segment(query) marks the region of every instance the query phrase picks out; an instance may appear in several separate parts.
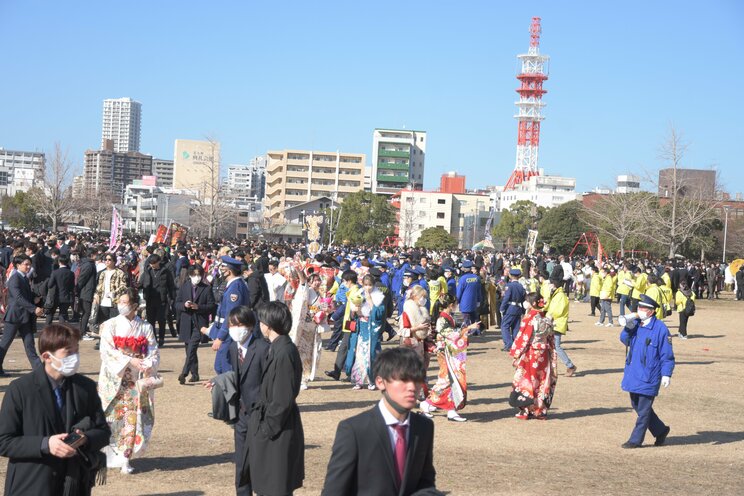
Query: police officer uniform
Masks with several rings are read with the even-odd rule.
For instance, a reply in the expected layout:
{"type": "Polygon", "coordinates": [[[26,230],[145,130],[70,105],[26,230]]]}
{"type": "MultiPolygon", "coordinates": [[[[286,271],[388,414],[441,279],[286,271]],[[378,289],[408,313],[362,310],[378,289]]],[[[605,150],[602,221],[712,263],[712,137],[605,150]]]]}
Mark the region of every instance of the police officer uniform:
{"type": "MultiPolygon", "coordinates": [[[[668,386],[674,368],[675,362],[669,330],[663,322],[653,315],[644,322],[632,321],[621,332],[620,341],[627,346],[627,354],[621,388],[630,394],[631,405],[637,414],[637,421],[628,441],[621,446],[624,448],[636,448],[642,445],[646,430],[649,430],[656,439],[654,444],[658,446],[663,444],[670,430],[655,413],[652,407],[661,385],[668,386]]],[[[638,306],[656,310],[658,303],[647,295],[641,295],[638,306]]]]}
{"type": "MultiPolygon", "coordinates": [[[[218,308],[216,316],[212,326],[209,331],[209,337],[214,340],[219,339],[221,344],[215,358],[215,370],[218,375],[232,370],[228,354],[229,345],[233,342],[229,335],[228,326],[228,317],[233,308],[243,305],[248,305],[249,301],[249,293],[248,288],[242,277],[238,276],[228,282],[218,308]]],[[[221,256],[222,263],[239,271],[242,267],[242,261],[233,258],[228,256],[221,256]]]]}
{"type": "Polygon", "coordinates": [[[460,277],[457,289],[457,298],[459,305],[459,309],[463,317],[463,327],[479,321],[479,310],[480,304],[483,300],[481,278],[476,274],[469,272],[473,265],[472,261],[466,260],[462,263],[462,267],[466,272],[460,277]]]}
{"type": "MultiPolygon", "coordinates": [[[[512,280],[506,285],[500,307],[500,312],[503,314],[501,326],[502,337],[504,346],[501,351],[507,351],[511,348],[515,335],[519,329],[523,310],[522,304],[525,300],[526,292],[523,286],[516,280],[512,280]]],[[[509,275],[515,277],[521,277],[521,269],[514,268],[510,270],[509,275]]]]}

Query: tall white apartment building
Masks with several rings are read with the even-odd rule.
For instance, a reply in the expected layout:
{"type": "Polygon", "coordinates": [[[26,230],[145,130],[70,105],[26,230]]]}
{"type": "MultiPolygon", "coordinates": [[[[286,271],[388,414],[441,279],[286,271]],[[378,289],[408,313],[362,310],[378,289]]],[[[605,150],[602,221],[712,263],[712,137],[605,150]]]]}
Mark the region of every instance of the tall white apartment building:
{"type": "Polygon", "coordinates": [[[427,139],[425,131],[382,129],[374,129],[373,138],[372,163],[372,192],[382,194],[394,194],[405,188],[419,190],[423,189],[426,145],[427,139]]]}
{"type": "Polygon", "coordinates": [[[236,194],[242,197],[250,198],[255,201],[262,201],[265,191],[266,173],[267,157],[264,155],[252,159],[249,165],[242,165],[236,164],[228,166],[227,189],[232,194],[236,194]]]}
{"type": "Polygon", "coordinates": [[[172,160],[153,158],[152,163],[152,174],[157,177],[157,186],[164,188],[173,188],[174,178],[174,161],[172,160]]]}
{"type": "Polygon", "coordinates": [[[121,98],[117,99],[105,99],[103,103],[103,115],[101,149],[104,149],[105,140],[112,140],[114,143],[113,151],[118,153],[129,152],[139,152],[140,148],[141,126],[141,103],[137,102],[130,98],[121,98]]]}
{"type": "Polygon", "coordinates": [[[16,192],[21,191],[26,192],[33,187],[38,186],[43,186],[44,173],[45,169],[45,154],[40,152],[20,151],[13,151],[0,148],[0,196],[8,195],[13,196],[16,192]]]}

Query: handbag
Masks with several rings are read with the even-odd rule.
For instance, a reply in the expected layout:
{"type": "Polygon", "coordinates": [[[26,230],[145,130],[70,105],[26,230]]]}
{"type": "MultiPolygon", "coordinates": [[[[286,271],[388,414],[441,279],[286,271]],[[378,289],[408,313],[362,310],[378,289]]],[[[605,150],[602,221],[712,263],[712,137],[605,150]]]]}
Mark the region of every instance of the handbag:
{"type": "Polygon", "coordinates": [[[135,384],[136,389],[140,394],[144,392],[160,388],[164,386],[164,381],[163,377],[158,374],[153,375],[149,376],[144,376],[140,371],[139,378],[135,384]]]}
{"type": "Polygon", "coordinates": [[[347,320],[344,326],[344,329],[349,332],[356,332],[357,328],[356,327],[356,320],[347,320]]]}

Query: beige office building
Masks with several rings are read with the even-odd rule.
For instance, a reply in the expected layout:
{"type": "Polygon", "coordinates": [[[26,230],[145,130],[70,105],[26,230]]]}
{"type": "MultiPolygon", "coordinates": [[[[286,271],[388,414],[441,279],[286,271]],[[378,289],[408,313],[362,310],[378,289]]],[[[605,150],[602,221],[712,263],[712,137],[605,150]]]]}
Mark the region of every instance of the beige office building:
{"type": "Polygon", "coordinates": [[[365,154],[354,154],[335,152],[322,152],[291,150],[267,152],[266,181],[264,204],[265,217],[271,225],[276,225],[285,222],[284,209],[324,196],[331,198],[335,201],[342,202],[347,195],[364,189],[364,178],[365,154]]]}
{"type": "Polygon", "coordinates": [[[220,143],[216,142],[176,139],[175,144],[173,174],[173,188],[195,191],[200,199],[208,201],[213,193],[219,189],[220,169],[220,143]]]}

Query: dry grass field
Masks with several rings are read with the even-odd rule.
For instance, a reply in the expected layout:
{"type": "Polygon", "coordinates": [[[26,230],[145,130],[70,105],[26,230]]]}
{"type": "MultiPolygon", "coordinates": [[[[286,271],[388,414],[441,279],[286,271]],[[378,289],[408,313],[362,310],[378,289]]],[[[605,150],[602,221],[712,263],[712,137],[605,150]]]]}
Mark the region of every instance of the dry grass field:
{"type": "MultiPolygon", "coordinates": [[[[673,340],[677,363],[670,388],[662,391],[655,405],[658,415],[672,427],[666,446],[650,446],[635,450],[621,450],[635,421],[627,394],[620,390],[625,347],[618,341],[619,328],[594,327],[587,304],[571,303],[570,328],[564,347],[579,369],[573,378],[564,377],[565,368],[561,362],[555,399],[547,421],[521,421],[513,418],[514,412],[507,403],[513,371],[508,356],[500,351],[500,332],[494,329],[471,341],[467,366],[469,403],[462,413],[469,421],[462,424],[447,421],[443,414],[435,415],[435,460],[438,488],[453,495],[538,494],[743,494],[744,474],[744,302],[735,302],[729,292],[719,301],[700,301],[689,326],[689,341],[673,340]]],[[[161,495],[182,496],[233,494],[232,428],[207,416],[211,406],[209,394],[199,385],[179,385],[176,378],[183,361],[183,346],[168,337],[161,358],[166,387],[157,391],[155,429],[150,448],[143,457],[132,462],[136,472],[128,476],[110,471],[108,485],[93,490],[97,495],[161,495]]],[[[332,381],[322,376],[298,397],[306,438],[306,485],[295,494],[318,495],[321,490],[338,421],[372,406],[379,398],[379,392],[353,391],[347,383],[332,381]]],[[[90,341],[81,343],[82,372],[96,379],[100,360],[90,341]]],[[[20,341],[15,342],[6,360],[5,369],[15,375],[29,371],[20,341]]],[[[202,378],[209,377],[214,353],[206,347],[200,350],[202,378]]],[[[334,356],[327,352],[322,358],[321,371],[329,368],[334,356]]],[[[666,321],[675,336],[678,317],[675,313],[666,321]]],[[[13,377],[0,380],[0,395],[13,377]]],[[[6,459],[0,460],[0,475],[4,480],[6,459]]]]}

